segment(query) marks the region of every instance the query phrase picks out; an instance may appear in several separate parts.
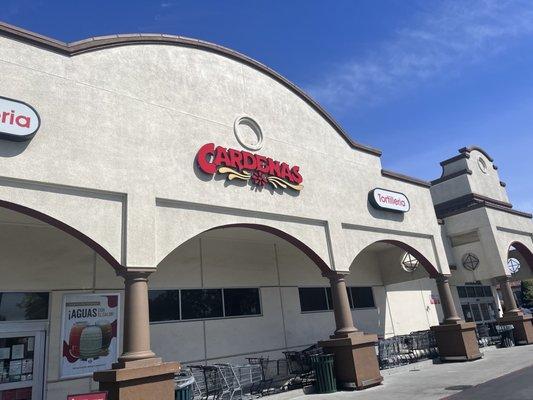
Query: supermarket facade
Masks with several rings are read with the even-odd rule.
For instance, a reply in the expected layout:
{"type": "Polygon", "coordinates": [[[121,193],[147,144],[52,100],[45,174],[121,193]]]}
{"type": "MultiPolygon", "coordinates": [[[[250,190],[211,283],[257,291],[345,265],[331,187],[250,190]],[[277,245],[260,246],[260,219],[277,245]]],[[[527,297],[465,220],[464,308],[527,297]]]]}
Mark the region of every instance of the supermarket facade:
{"type": "Polygon", "coordinates": [[[0,393],[19,391],[21,398],[58,399],[104,387],[115,398],[134,398],[125,386],[131,383],[164,399],[170,377],[180,363],[242,362],[246,357],[262,355],[280,359],[284,350],[301,349],[318,342],[335,353],[347,376],[339,379],[360,389],[382,381],[372,356],[377,338],[435,328],[441,355],[451,361],[479,358],[474,324],[502,320],[514,324],[518,343],[533,343],[533,326],[516,305],[508,281],[533,278],[533,226],[531,214],[513,209],[489,151],[467,146],[441,163],[443,175],[430,183],[382,169],[379,150],[356,143],[317,103],[274,71],[236,52],[205,42],[167,35],[123,35],[90,39],[69,45],[6,25],[0,25],[0,172],[0,272],[0,393]],[[495,291],[499,284],[504,306],[495,291]]]}

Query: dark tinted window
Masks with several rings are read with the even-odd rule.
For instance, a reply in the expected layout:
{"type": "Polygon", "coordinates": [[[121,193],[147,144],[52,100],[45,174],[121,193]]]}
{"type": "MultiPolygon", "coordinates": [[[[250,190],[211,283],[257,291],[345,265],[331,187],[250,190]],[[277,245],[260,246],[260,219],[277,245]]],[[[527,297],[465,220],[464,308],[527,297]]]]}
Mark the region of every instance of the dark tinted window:
{"type": "Polygon", "coordinates": [[[0,321],[36,320],[44,320],[48,318],[49,293],[45,292],[30,292],[26,293],[14,292],[8,293],[0,293],[0,321]]]}
{"type": "Polygon", "coordinates": [[[476,297],[475,288],[476,287],[470,286],[466,286],[467,294],[468,297],[476,297]]]}
{"type": "Polygon", "coordinates": [[[476,286],[475,289],[476,297],[484,297],[484,291],[482,286],[476,286]]]}
{"type": "Polygon", "coordinates": [[[492,297],[493,295],[491,289],[491,287],[489,286],[484,286],[483,289],[485,297],[492,297]]]}
{"type": "Polygon", "coordinates": [[[473,314],[473,317],[476,322],[482,321],[482,319],[480,309],[478,304],[470,304],[471,309],[473,314]]]}
{"type": "Polygon", "coordinates": [[[224,298],[225,316],[257,315],[262,313],[261,312],[259,293],[259,289],[255,288],[247,288],[243,289],[224,289],[224,298]]]}
{"type": "Polygon", "coordinates": [[[195,289],[193,290],[181,290],[182,319],[191,319],[212,318],[221,317],[223,316],[222,307],[222,289],[195,289]]]}
{"type": "MultiPolygon", "coordinates": [[[[333,310],[333,304],[331,288],[329,287],[326,288],[327,293],[328,307],[329,310],[333,310]]],[[[354,308],[353,302],[350,289],[348,286],[346,289],[350,308],[354,308]]]]}
{"type": "Polygon", "coordinates": [[[299,293],[301,309],[302,312],[311,311],[316,311],[327,310],[328,308],[326,297],[326,292],[325,288],[299,288],[299,293]]]}
{"type": "Polygon", "coordinates": [[[467,296],[467,292],[465,287],[464,286],[460,286],[458,287],[457,288],[459,297],[462,298],[466,298],[467,296]]]}
{"type": "Polygon", "coordinates": [[[180,319],[179,304],[179,290],[149,290],[149,314],[151,322],[163,321],[178,320],[180,319]]]}
{"type": "Polygon", "coordinates": [[[351,290],[355,309],[356,308],[366,308],[375,307],[374,299],[372,289],[371,287],[352,287],[351,290]]]}
{"type": "Polygon", "coordinates": [[[471,310],[469,305],[468,304],[464,304],[462,305],[461,305],[465,321],[468,322],[473,322],[473,318],[471,310]]]}
{"type": "Polygon", "coordinates": [[[333,304],[331,288],[327,286],[326,291],[328,305],[328,309],[330,310],[333,310],[333,304]]]}
{"type": "Polygon", "coordinates": [[[350,308],[355,308],[355,306],[353,300],[352,292],[351,288],[347,287],[348,296],[350,308]]]}

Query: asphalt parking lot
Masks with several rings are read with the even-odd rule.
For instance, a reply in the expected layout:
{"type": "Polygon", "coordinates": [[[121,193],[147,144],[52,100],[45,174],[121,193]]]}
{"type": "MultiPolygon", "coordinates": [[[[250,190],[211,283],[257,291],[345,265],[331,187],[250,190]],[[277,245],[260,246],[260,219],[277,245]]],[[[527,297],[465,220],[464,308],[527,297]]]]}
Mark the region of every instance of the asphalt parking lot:
{"type": "Polygon", "coordinates": [[[481,360],[470,362],[435,364],[429,361],[413,364],[397,369],[383,370],[384,381],[382,385],[362,391],[348,392],[339,392],[331,394],[305,394],[300,390],[283,393],[269,397],[273,400],[316,400],[320,399],[335,400],[382,400],[386,399],[397,400],[473,400],[477,399],[490,400],[533,400],[533,345],[499,349],[492,347],[482,349],[484,356],[481,360]]]}
{"type": "Polygon", "coordinates": [[[452,396],[445,397],[445,400],[494,400],[498,399],[515,400],[529,400],[533,399],[533,366],[519,370],[470,388],[464,390],[452,396]]]}

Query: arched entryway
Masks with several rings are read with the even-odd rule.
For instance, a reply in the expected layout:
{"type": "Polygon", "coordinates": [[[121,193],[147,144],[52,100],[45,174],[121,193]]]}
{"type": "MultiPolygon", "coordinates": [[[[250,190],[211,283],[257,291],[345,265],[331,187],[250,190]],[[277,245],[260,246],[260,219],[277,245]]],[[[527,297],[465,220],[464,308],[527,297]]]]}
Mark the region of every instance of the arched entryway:
{"type": "Polygon", "coordinates": [[[503,302],[502,306],[503,310],[503,317],[497,321],[501,324],[512,324],[514,327],[513,335],[517,344],[533,344],[533,320],[531,315],[525,315],[520,307],[520,303],[517,299],[517,293],[520,297],[521,280],[532,279],[533,275],[533,255],[530,249],[523,243],[519,241],[513,241],[509,246],[507,252],[507,257],[506,274],[499,277],[496,280],[499,285],[500,292],[503,302]],[[518,289],[516,291],[512,290],[514,286],[518,289]]]}
{"type": "MultiPolygon", "coordinates": [[[[66,298],[92,296],[92,303],[100,301],[99,294],[104,294],[124,300],[124,281],[116,274],[125,270],[112,255],[91,238],[59,220],[36,210],[0,199],[0,277],[0,340],[3,346],[16,347],[19,353],[15,356],[26,360],[26,367],[18,380],[16,391],[31,391],[33,399],[42,399],[44,389],[60,398],[66,398],[67,394],[74,394],[64,386],[64,379],[73,380],[64,363],[63,342],[70,349],[69,331],[63,329],[66,318],[66,298]]],[[[120,313],[123,304],[106,303],[116,311],[113,320],[117,329],[112,332],[108,356],[103,356],[98,359],[110,368],[121,352],[123,326],[120,313]]],[[[93,376],[89,373],[75,375],[78,386],[90,386],[93,376]]],[[[5,389],[0,382],[0,397],[5,389]]],[[[76,355],[67,362],[76,363],[76,355]]]]}
{"type": "Polygon", "coordinates": [[[55,218],[40,211],[18,204],[4,200],[0,200],[0,209],[3,209],[12,211],[38,221],[46,225],[56,228],[77,239],[85,245],[90,248],[119,273],[124,271],[124,267],[102,246],[97,242],[75,228],[55,218]]]}
{"type": "Polygon", "coordinates": [[[379,240],[369,245],[358,254],[350,265],[350,274],[345,277],[351,295],[350,304],[353,316],[357,326],[367,332],[375,333],[382,337],[387,337],[427,329],[431,326],[438,324],[442,316],[437,288],[432,278],[439,275],[437,270],[420,251],[406,243],[398,240],[379,240]],[[368,292],[368,296],[372,296],[374,308],[365,308],[368,302],[363,299],[363,304],[359,304],[355,297],[358,291],[362,295],[364,291],[368,292]]]}
{"type": "Polygon", "coordinates": [[[518,279],[533,279],[533,253],[530,247],[519,241],[513,241],[510,245],[507,252],[507,260],[508,272],[518,279]],[[513,262],[509,261],[514,258],[513,262]]]}
{"type": "MultiPolygon", "coordinates": [[[[441,358],[447,360],[469,360],[481,357],[477,344],[474,323],[465,323],[459,317],[453,300],[447,276],[442,274],[421,251],[407,243],[396,239],[381,239],[370,244],[357,255],[350,266],[350,274],[346,279],[349,285],[359,285],[365,281],[374,285],[373,289],[376,305],[377,331],[384,336],[392,336],[406,334],[415,331],[431,329],[435,334],[441,358]]],[[[357,326],[359,319],[357,305],[355,303],[355,321],[357,326]]]]}
{"type": "Polygon", "coordinates": [[[329,282],[323,275],[331,271],[329,267],[310,247],[294,236],[268,225],[238,223],[212,227],[182,243],[160,262],[156,272],[150,276],[151,335],[154,351],[166,359],[179,360],[184,363],[232,361],[244,362],[247,356],[267,355],[273,358],[283,358],[283,351],[305,348],[330,335],[335,328],[333,305],[326,292],[329,282]]]}

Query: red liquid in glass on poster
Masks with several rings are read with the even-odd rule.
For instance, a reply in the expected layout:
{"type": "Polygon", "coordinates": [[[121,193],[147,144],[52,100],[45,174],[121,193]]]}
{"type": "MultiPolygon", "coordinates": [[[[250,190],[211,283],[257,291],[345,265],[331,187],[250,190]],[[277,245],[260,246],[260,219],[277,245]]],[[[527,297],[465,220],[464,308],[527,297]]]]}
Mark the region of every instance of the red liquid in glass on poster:
{"type": "Polygon", "coordinates": [[[63,349],[61,363],[61,376],[66,377],[91,375],[93,372],[110,368],[117,359],[118,343],[117,329],[119,320],[119,294],[66,294],[64,298],[62,319],[63,323],[62,334],[63,349]]]}
{"type": "Polygon", "coordinates": [[[69,395],[66,400],[107,400],[107,392],[95,392],[93,393],[77,394],[69,395]]]}
{"type": "Polygon", "coordinates": [[[67,396],[67,400],[107,400],[107,392],[96,392],[92,393],[71,395],[67,396]]]}

